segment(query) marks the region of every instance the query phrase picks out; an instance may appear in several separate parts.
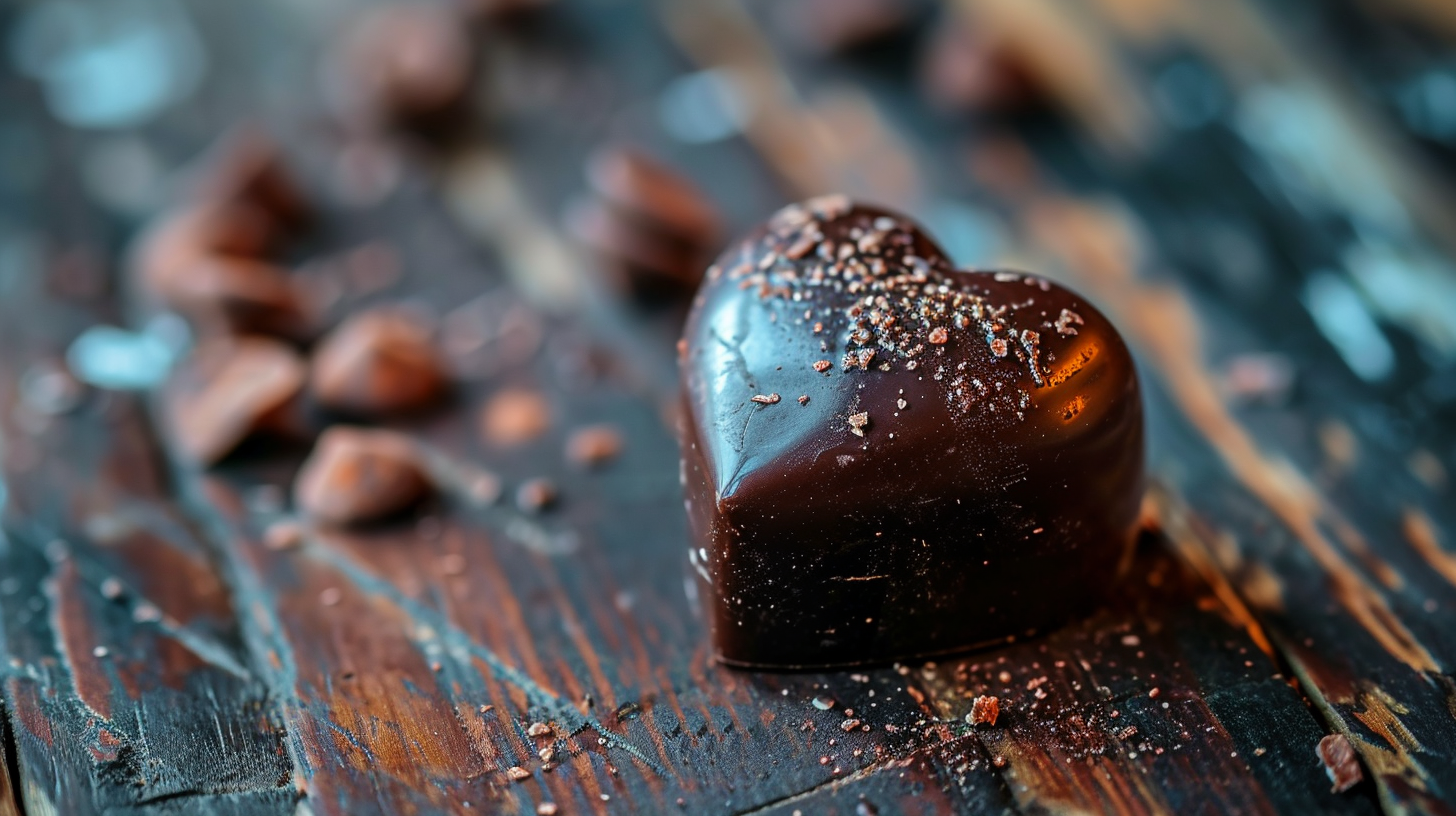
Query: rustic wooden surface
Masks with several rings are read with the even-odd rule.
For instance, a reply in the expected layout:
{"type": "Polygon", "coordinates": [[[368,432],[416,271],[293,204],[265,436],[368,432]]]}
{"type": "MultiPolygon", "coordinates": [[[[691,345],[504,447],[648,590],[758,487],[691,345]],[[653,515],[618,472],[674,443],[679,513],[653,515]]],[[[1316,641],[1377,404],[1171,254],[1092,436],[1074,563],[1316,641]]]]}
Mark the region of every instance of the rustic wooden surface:
{"type": "Polygon", "coordinates": [[[87,134],[54,121],[29,80],[0,78],[6,144],[28,147],[34,167],[1,175],[7,252],[0,263],[0,434],[5,532],[0,544],[1,813],[530,813],[547,801],[566,813],[1453,813],[1456,805],[1456,515],[1449,473],[1456,464],[1456,304],[1449,152],[1395,102],[1397,85],[1441,67],[1451,15],[1440,2],[1296,4],[970,0],[918,14],[904,34],[862,54],[829,59],[794,49],[768,3],[704,0],[655,6],[561,2],[524,31],[486,33],[479,134],[449,147],[404,151],[404,182],[381,202],[360,205],[331,194],[338,139],[301,81],[342,8],[188,6],[213,58],[204,95],[131,135],[87,134]],[[1154,482],[1133,574],[1103,611],[1048,636],[933,664],[834,673],[754,674],[712,665],[686,584],[685,533],[671,433],[673,313],[641,313],[601,293],[556,224],[588,150],[606,139],[641,143],[698,179],[740,229],[793,197],[840,189],[920,214],[965,262],[1018,264],[1062,277],[1106,308],[1138,351],[1147,386],[1154,482]],[[483,469],[499,477],[507,498],[487,505],[456,486],[417,519],[359,533],[312,534],[294,551],[264,547],[262,530],[289,513],[285,487],[305,450],[280,450],[203,473],[174,456],[142,393],[90,389],[62,411],[26,389],[92,323],[143,324],[123,302],[121,248],[158,200],[128,209],[97,190],[98,157],[140,145],[165,167],[188,158],[245,110],[280,133],[324,213],[298,260],[384,241],[402,258],[403,275],[382,292],[348,287],[334,312],[400,299],[439,315],[474,309],[494,333],[450,407],[406,425],[460,481],[483,469]],[[1066,115],[952,116],[929,107],[914,88],[916,44],[939,14],[966,14],[1017,42],[1029,30],[1076,72],[1055,75],[1066,115]],[[755,116],[742,137],[705,145],[674,143],[656,122],[658,92],[679,73],[734,66],[755,116]],[[554,418],[547,437],[515,451],[490,447],[475,430],[480,404],[512,384],[548,393],[554,418]],[[1388,372],[1360,376],[1320,322],[1330,284],[1352,294],[1391,351],[1388,372]],[[561,453],[570,430],[604,421],[623,431],[623,457],[599,473],[571,468],[561,453]],[[1336,795],[1313,749],[1326,733],[1346,734],[1372,780],[1336,795]],[[1255,356],[1292,367],[1291,385],[1239,400],[1225,385],[1231,365],[1255,356]],[[561,486],[562,508],[541,517],[515,511],[509,492],[537,475],[561,486]],[[1002,697],[1001,720],[973,730],[962,719],[979,692],[1002,697]],[[236,42],[268,42],[267,66],[236,42]],[[559,757],[548,771],[535,752],[550,745],[559,757]],[[869,730],[842,730],[848,708],[869,730]]]}

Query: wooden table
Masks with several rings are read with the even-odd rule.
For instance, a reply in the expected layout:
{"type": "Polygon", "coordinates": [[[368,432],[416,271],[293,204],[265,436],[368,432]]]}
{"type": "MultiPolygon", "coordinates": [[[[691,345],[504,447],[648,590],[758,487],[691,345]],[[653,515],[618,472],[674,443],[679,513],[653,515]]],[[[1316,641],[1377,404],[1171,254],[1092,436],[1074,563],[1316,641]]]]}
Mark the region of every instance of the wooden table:
{"type": "Polygon", "coordinates": [[[521,31],[486,31],[477,135],[442,149],[384,149],[401,163],[400,181],[378,202],[338,194],[341,140],[311,91],[315,53],[348,9],[314,4],[189,4],[187,19],[210,61],[201,89],[139,127],[106,133],[65,125],[30,78],[0,77],[0,443],[5,527],[0,543],[0,813],[531,813],[550,802],[562,813],[1456,813],[1456,433],[1456,206],[1451,143],[1420,112],[1422,82],[1450,81],[1450,5],[1412,0],[1378,14],[1360,3],[969,1],[920,13],[890,41],[851,57],[823,58],[789,46],[768,2],[701,0],[650,5],[563,0],[521,31]],[[605,295],[558,224],[587,150],[607,139],[640,143],[697,179],[741,230],[790,199],[837,189],[921,215],[964,263],[1020,265],[1064,279],[1103,306],[1137,349],[1147,390],[1153,482],[1134,570],[1104,610],[1053,634],[934,663],[826,673],[747,673],[713,664],[687,584],[686,533],[671,431],[677,313],[645,310],[605,295]],[[539,517],[453,489],[416,519],[352,533],[312,532],[296,550],[267,548],[262,531],[289,512],[286,488],[304,450],[280,450],[204,472],[174,454],[144,392],[87,388],[74,396],[46,388],[76,336],[97,323],[144,326],[121,284],[125,242],[164,199],[160,177],[245,113],[281,135],[323,213],[297,258],[335,257],[372,241],[397,252],[403,273],[384,290],[346,286],[334,312],[401,299],[440,316],[471,309],[492,332],[450,408],[402,425],[460,473],[491,472],[507,490],[540,475],[560,485],[561,509],[539,517]],[[1062,115],[950,116],[928,106],[915,84],[917,44],[939,14],[966,14],[1050,61],[1062,115]],[[663,90],[686,71],[731,78],[747,120],[740,135],[701,144],[673,139],[662,125],[663,90]],[[546,392],[555,413],[546,438],[511,452],[480,440],[478,406],[509,385],[546,392]],[[622,457],[600,472],[571,468],[561,453],[570,430],[606,421],[624,434],[622,457]],[[1367,782],[1335,794],[1314,749],[1325,734],[1344,734],[1359,753],[1367,782]],[[973,729],[962,719],[977,693],[1001,696],[999,722],[973,729]],[[842,728],[850,708],[869,731],[842,728]]]}

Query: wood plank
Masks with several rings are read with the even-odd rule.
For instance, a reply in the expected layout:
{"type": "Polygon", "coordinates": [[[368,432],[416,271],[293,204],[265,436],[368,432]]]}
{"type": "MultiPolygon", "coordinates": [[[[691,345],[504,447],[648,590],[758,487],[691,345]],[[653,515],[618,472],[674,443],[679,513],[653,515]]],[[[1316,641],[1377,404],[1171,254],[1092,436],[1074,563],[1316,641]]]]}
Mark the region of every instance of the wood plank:
{"type": "MultiPolygon", "coordinates": [[[[931,763],[945,800],[970,811],[1099,803],[1132,812],[1171,810],[1171,801],[1227,808],[1309,809],[1329,804],[1319,768],[1287,761],[1251,765],[1219,758],[1236,744],[1200,695],[1220,691],[1230,713],[1239,694],[1316,740],[1321,732],[1297,696],[1275,679],[1269,659],[1228,681],[1175,668],[1199,650],[1211,656],[1258,653],[1251,634],[1210,622],[1187,591],[1147,598],[1137,582],[1120,617],[1093,621],[1067,636],[1095,642],[1145,619],[1175,618],[1173,635],[1193,642],[1186,652],[1152,648],[1153,673],[1175,675],[1168,694],[1188,703],[1174,714],[1149,713],[1144,722],[1162,738],[1186,728],[1194,745],[1163,760],[1125,761],[1115,754],[1092,773],[1058,784],[1034,771],[1064,719],[1087,717],[1100,698],[1035,721],[1042,730],[1000,740],[1020,749],[1007,769],[998,768],[960,719],[973,678],[944,678],[885,669],[855,673],[772,675],[737,672],[706,663],[702,629],[683,591],[683,518],[676,480],[677,453],[657,408],[671,397],[639,386],[661,378],[632,376],[620,368],[562,367],[556,360],[610,358],[575,326],[547,319],[518,303],[522,330],[544,346],[536,353],[466,386],[452,410],[407,427],[435,449],[445,473],[468,474],[488,466],[507,489],[543,474],[557,483],[565,500],[557,514],[538,518],[503,505],[475,507],[462,483],[423,523],[357,533],[315,533],[299,552],[275,553],[257,543],[270,517],[250,513],[242,495],[262,483],[286,484],[293,464],[276,460],[233,469],[220,478],[179,471],[180,485],[200,484],[198,507],[210,508],[240,589],[272,644],[265,659],[291,684],[290,725],[303,744],[305,782],[313,808],[327,813],[396,808],[461,809],[465,797],[509,808],[546,800],[609,813],[620,801],[647,812],[720,807],[737,812],[801,802],[856,803],[844,790],[881,790],[908,758],[931,763]],[[547,437],[521,451],[505,452],[481,443],[475,426],[482,402],[507,384],[543,389],[556,417],[547,437]],[[626,441],[622,460],[602,475],[573,471],[562,459],[565,435],[577,425],[606,421],[620,428],[626,441]],[[558,747],[572,759],[541,773],[523,729],[536,718],[576,737],[558,747]],[[845,707],[873,728],[870,736],[836,731],[845,707]],[[388,667],[382,688],[354,689],[371,667],[388,667]],[[502,776],[515,763],[533,772],[531,780],[515,786],[502,776]],[[808,705],[816,695],[837,700],[832,713],[808,705]],[[440,742],[437,754],[421,753],[428,734],[440,742]],[[1107,789],[1109,775],[1120,798],[1099,799],[1107,789]],[[470,740],[450,732],[457,717],[470,740]],[[1146,782],[1150,762],[1160,786],[1146,782]]],[[[406,254],[406,268],[431,272],[402,280],[397,293],[424,307],[461,302],[449,265],[406,254]]],[[[1040,663],[1042,643],[986,655],[1024,674],[1040,663]]],[[[490,288],[487,265],[474,268],[471,286],[490,288]]],[[[1369,812],[1369,798],[1337,800],[1352,812],[1369,812]]],[[[395,202],[388,206],[427,213],[427,203],[395,202]]],[[[420,252],[442,252],[439,236],[420,252]]],[[[1154,571],[1163,576],[1172,568],[1164,557],[1154,571]]]]}
{"type": "MultiPolygon", "coordinates": [[[[935,195],[970,199],[973,218],[999,236],[1001,256],[1069,277],[1109,310],[1142,354],[1154,376],[1149,390],[1155,474],[1198,514],[1201,534],[1185,538],[1257,610],[1325,717],[1350,736],[1376,775],[1383,801],[1393,807],[1440,813],[1449,808],[1453,726],[1445,713],[1450,696],[1450,586],[1439,569],[1448,562],[1444,466],[1452,447],[1449,431],[1434,419],[1447,409],[1430,387],[1451,364],[1447,353],[1414,354],[1416,342],[1440,349],[1452,321],[1407,304],[1404,323],[1396,305],[1365,288],[1400,355],[1396,372],[1380,389],[1358,383],[1309,319],[1307,278],[1340,247],[1321,226],[1324,218],[1371,219],[1369,205],[1341,180],[1321,178],[1303,183],[1268,168],[1303,158],[1281,154],[1250,131],[1241,146],[1221,126],[1160,133],[1147,150],[1110,154],[1053,120],[1038,122],[1023,157],[1043,165],[1019,176],[1007,173],[1006,143],[974,136],[942,141],[916,129],[913,152],[942,167],[970,167],[969,178],[926,180],[935,195]],[[1300,388],[1287,404],[1251,410],[1228,404],[1214,372],[1238,353],[1275,348],[1300,364],[1300,388]],[[1237,235],[1239,262],[1257,272],[1220,267],[1231,248],[1213,240],[1237,235]],[[1397,437],[1387,427],[1393,403],[1412,406],[1397,437]],[[1419,468],[1388,470],[1381,462],[1410,462],[1419,468]],[[1264,153],[1252,163],[1243,153],[1250,146],[1264,153]]],[[[1235,85],[1226,106],[1274,104],[1268,88],[1298,88],[1286,102],[1326,114],[1341,136],[1307,149],[1330,162],[1336,138],[1346,138],[1343,169],[1408,204],[1416,219],[1430,226],[1451,222],[1444,192],[1431,187],[1376,122],[1316,71],[1298,69],[1253,9],[1216,21],[1183,4],[1163,19],[1162,55],[1105,25],[1078,26],[1094,51],[1145,53],[1141,71],[1156,76],[1174,61],[1235,85]]],[[[1433,236],[1412,231],[1380,235],[1407,264],[1413,281],[1430,268],[1436,292],[1451,279],[1433,236]]],[[[876,100],[883,110],[904,114],[907,102],[893,91],[876,100]]]]}
{"type": "MultiPolygon", "coordinates": [[[[10,746],[27,810],[38,812],[188,812],[268,814],[293,810],[285,745],[265,690],[246,663],[227,590],[216,577],[207,551],[171,506],[165,476],[138,396],[81,389],[69,399],[60,363],[71,338],[109,312],[103,268],[83,247],[100,238],[94,233],[66,239],[72,213],[59,207],[33,212],[32,239],[45,253],[20,268],[8,268],[0,309],[0,483],[4,488],[4,527],[0,531],[0,639],[5,655],[0,673],[10,746]]],[[[57,170],[51,193],[63,200],[76,181],[57,170]]]]}
{"type": "MultiPolygon", "coordinates": [[[[5,648],[26,671],[6,671],[6,695],[26,786],[57,807],[279,813],[302,794],[313,813],[518,811],[554,801],[566,812],[1373,812],[1371,786],[1333,796],[1312,751],[1327,728],[1306,708],[1301,689],[1360,749],[1388,807],[1439,813],[1451,797],[1450,642],[1452,515],[1438,473],[1453,441],[1403,384],[1440,371],[1412,371],[1378,389],[1352,379],[1302,312],[1299,265],[1335,245],[1308,214],[1269,204],[1241,164],[1213,164],[1188,179],[1183,165],[1236,147],[1215,133],[1179,134],[1148,154],[1106,158],[1051,121],[1026,133],[1043,169],[1022,188],[994,190],[957,171],[989,144],[943,125],[903,98],[908,76],[867,92],[845,91],[848,74],[794,57],[758,88],[800,87],[814,103],[775,98],[755,158],[739,142],[684,156],[717,176],[737,222],[757,220],[776,200],[774,169],[805,192],[819,183],[881,193],[937,221],[946,202],[969,202],[1007,251],[1066,272],[1116,312],[1148,363],[1161,536],[1150,540],[1122,597],[1095,617],[1045,638],[926,667],[776,676],[728,670],[705,660],[702,626],[683,588],[685,535],[667,409],[672,400],[670,321],[635,327],[609,302],[583,327],[578,259],[550,226],[588,141],[609,130],[605,118],[568,135],[559,120],[506,147],[506,160],[456,154],[438,168],[453,197],[484,196],[499,254],[468,248],[409,167],[407,189],[377,209],[329,212],[313,244],[328,253],[381,236],[403,254],[406,276],[396,288],[336,305],[402,298],[442,315],[477,297],[526,341],[479,372],[449,411],[403,427],[436,450],[449,494],[418,522],[347,534],[311,534],[297,551],[262,546],[265,526],[288,512],[257,500],[288,485],[295,454],[200,474],[174,461],[167,480],[134,400],[108,395],[100,409],[48,420],[38,448],[24,447],[33,418],[6,414],[14,526],[3,564],[27,591],[0,598],[5,648]],[[1276,410],[1227,406],[1211,369],[1248,348],[1279,349],[1324,379],[1276,410]],[[481,404],[508,383],[545,390],[558,414],[546,438],[513,453],[483,444],[474,425],[481,404]],[[1217,232],[1180,187],[1229,194],[1220,213],[1281,281],[1256,304],[1197,256],[1222,257],[1194,237],[1217,232]],[[566,432],[598,420],[614,423],[627,439],[624,457],[602,473],[576,472],[561,457],[566,432]],[[869,150],[790,171],[803,151],[781,137],[854,125],[869,150]],[[559,511],[539,517],[511,507],[510,490],[537,475],[553,478],[565,499],[559,511]],[[183,734],[210,715],[213,697],[236,742],[152,744],[152,723],[183,734]],[[1001,692],[1008,712],[995,728],[966,727],[967,694],[1001,692]],[[502,479],[507,498],[494,506],[473,502],[460,474],[483,466],[502,479]],[[1381,435],[1381,407],[1415,398],[1419,427],[1392,440],[1381,435]],[[868,177],[862,167],[914,168],[917,155],[958,172],[868,177]],[[560,262],[555,288],[532,289],[542,246],[560,262]],[[1121,269],[1154,269],[1174,264],[1178,282],[1122,278],[1121,269]],[[141,759],[167,767],[138,792],[128,784],[141,759]],[[530,191],[485,192],[471,185],[510,177],[530,191]],[[172,769],[169,750],[218,759],[172,769]],[[536,720],[552,724],[554,735],[538,742],[525,731],[536,720]],[[172,619],[134,621],[143,600],[172,619]],[[1277,225],[1288,238],[1259,244],[1262,225],[1277,225]],[[548,772],[534,752],[549,743],[559,754],[548,772]],[[848,707],[871,731],[840,730],[848,707]],[[524,220],[536,244],[505,240],[524,220]],[[102,589],[110,577],[124,579],[123,602],[102,589]],[[1426,463],[1393,476],[1381,461],[1426,463]],[[85,709],[109,709],[109,718],[84,723],[85,709]]],[[[562,3],[600,50],[572,62],[568,88],[628,53],[666,51],[647,11],[616,17],[562,3]]],[[[747,14],[688,52],[712,62],[776,47],[747,14]]],[[[78,323],[41,318],[45,297],[25,295],[8,325],[42,333],[53,358],[78,323]]],[[[598,111],[653,90],[682,67],[670,57],[596,97],[598,111]]],[[[33,359],[6,342],[0,382],[13,409],[16,377],[33,359]]],[[[317,134],[298,140],[311,168],[328,164],[317,134]]]]}
{"type": "MultiPolygon", "coordinates": [[[[0,700],[0,816],[20,816],[20,792],[16,785],[12,768],[15,762],[14,750],[10,736],[9,719],[4,703],[0,700]]],[[[0,655],[5,651],[0,648],[0,655]]]]}
{"type": "MultiPolygon", "coordinates": [[[[468,474],[488,465],[509,493],[526,478],[549,476],[560,487],[564,504],[557,514],[535,517],[509,506],[472,507],[465,485],[446,476],[452,495],[418,524],[357,533],[314,533],[299,551],[277,552],[261,545],[261,531],[274,517],[249,508],[244,496],[261,484],[286,485],[295,462],[279,458],[203,476],[179,465],[176,481],[221,547],[260,664],[271,666],[299,752],[299,782],[315,812],[466,811],[475,806],[528,810],[544,800],[585,811],[755,810],[843,779],[865,779],[903,770],[896,761],[929,742],[914,727],[926,714],[903,676],[887,668],[852,678],[843,674],[747,675],[707,663],[701,625],[684,590],[683,513],[676,477],[677,449],[658,411],[662,402],[572,323],[553,322],[499,290],[491,296],[499,310],[536,325],[520,328],[544,346],[483,380],[464,383],[453,408],[408,428],[436,450],[442,473],[468,474]],[[485,399],[510,383],[547,390],[555,421],[545,438],[515,453],[491,448],[479,440],[478,417],[485,399]],[[606,421],[622,431],[623,457],[604,473],[584,472],[565,463],[565,438],[576,426],[606,421]],[[872,729],[848,733],[837,727],[845,715],[812,707],[811,698],[831,693],[872,729]],[[553,725],[555,740],[532,740],[524,731],[535,720],[553,725]],[[554,743],[559,756],[549,773],[534,752],[554,743]],[[505,772],[516,765],[531,771],[532,779],[515,784],[505,772]],[[606,360],[606,367],[561,365],[571,361],[606,360]]],[[[406,253],[405,276],[392,296],[443,309],[491,285],[491,266],[452,246],[446,231],[406,253]]],[[[986,772],[979,788],[968,780],[956,796],[1000,795],[986,772]]],[[[407,197],[387,204],[395,212],[428,213],[429,202],[407,197]]]]}

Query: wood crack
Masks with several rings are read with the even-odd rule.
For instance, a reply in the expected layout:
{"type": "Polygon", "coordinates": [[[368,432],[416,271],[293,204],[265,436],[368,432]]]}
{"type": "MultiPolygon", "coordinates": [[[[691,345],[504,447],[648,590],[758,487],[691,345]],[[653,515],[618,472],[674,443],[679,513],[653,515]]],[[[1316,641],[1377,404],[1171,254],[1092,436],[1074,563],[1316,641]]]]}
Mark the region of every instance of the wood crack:
{"type": "Polygon", "coordinates": [[[475,658],[486,664],[499,678],[525,693],[530,701],[545,710],[551,718],[561,722],[573,734],[590,729],[606,740],[605,747],[619,749],[659,776],[666,776],[666,770],[642,749],[630,743],[621,735],[609,729],[595,717],[582,714],[573,704],[542,687],[516,667],[510,665],[492,650],[477,642],[442,614],[404,594],[391,584],[359,566],[347,557],[327,548],[311,548],[311,553],[339,571],[364,592],[381,596],[398,606],[416,620],[425,623],[444,643],[447,652],[460,663],[467,663],[462,657],[475,658]]]}
{"type": "MultiPolygon", "coordinates": [[[[15,736],[10,724],[10,713],[3,694],[0,694],[0,816],[24,816],[25,810],[18,783],[21,778],[18,763],[18,746],[15,741],[15,736]]],[[[0,655],[7,653],[3,646],[3,633],[0,633],[0,655]]],[[[5,677],[4,672],[0,670],[0,677],[5,677]]]]}

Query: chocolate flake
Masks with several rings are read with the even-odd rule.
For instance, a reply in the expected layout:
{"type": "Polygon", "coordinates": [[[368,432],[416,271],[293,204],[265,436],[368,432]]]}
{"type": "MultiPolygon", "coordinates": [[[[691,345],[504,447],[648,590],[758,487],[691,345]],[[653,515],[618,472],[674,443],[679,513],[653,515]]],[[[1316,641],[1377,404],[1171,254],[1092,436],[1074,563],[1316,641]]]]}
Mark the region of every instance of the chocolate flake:
{"type": "Polygon", "coordinates": [[[1343,793],[1363,780],[1363,772],[1356,753],[1348,738],[1342,734],[1330,734],[1321,739],[1317,747],[1317,753],[1320,759],[1324,763],[1326,772],[1333,784],[1332,793],[1343,793]]]}
{"type": "Polygon", "coordinates": [[[971,712],[966,717],[967,722],[972,725],[988,724],[994,726],[999,716],[1000,711],[999,698],[991,695],[980,695],[974,699],[971,712]]]}
{"type": "Polygon", "coordinates": [[[1054,325],[1057,332],[1063,336],[1073,336],[1078,333],[1077,329],[1073,328],[1073,324],[1080,325],[1084,324],[1083,318],[1075,312],[1063,307],[1060,312],[1059,316],[1054,325]]]}
{"type": "Polygon", "coordinates": [[[584,467],[595,467],[607,463],[619,455],[622,445],[622,438],[620,432],[610,425],[597,425],[578,429],[568,438],[566,450],[567,457],[571,462],[584,467]]]}
{"type": "Polygon", "coordinates": [[[771,405],[779,403],[781,399],[780,395],[776,393],[766,395],[756,395],[751,397],[751,401],[760,404],[767,405],[771,405]]]}

